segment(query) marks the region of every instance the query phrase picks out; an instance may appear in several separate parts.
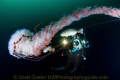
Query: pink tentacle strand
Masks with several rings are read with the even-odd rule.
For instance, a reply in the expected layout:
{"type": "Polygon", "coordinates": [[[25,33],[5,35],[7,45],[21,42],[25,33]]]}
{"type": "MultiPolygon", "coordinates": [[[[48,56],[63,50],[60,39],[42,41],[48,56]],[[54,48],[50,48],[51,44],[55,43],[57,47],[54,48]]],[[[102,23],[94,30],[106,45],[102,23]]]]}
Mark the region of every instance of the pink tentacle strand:
{"type": "Polygon", "coordinates": [[[76,8],[78,9],[76,10],[71,14],[67,16],[62,17],[57,23],[56,21],[53,25],[52,23],[49,25],[44,29],[40,32],[40,31],[36,34],[33,36],[33,33],[26,29],[19,30],[17,31],[11,36],[8,47],[9,51],[10,54],[14,56],[19,58],[25,56],[25,57],[30,56],[38,56],[40,55],[42,50],[47,47],[45,46],[48,45],[50,42],[52,38],[57,32],[66,26],[69,26],[72,22],[77,21],[85,17],[88,17],[89,15],[98,14],[102,14],[109,15],[113,17],[117,17],[120,18],[120,9],[108,7],[102,6],[103,7],[98,7],[90,8],[92,7],[87,7],[83,9],[76,8]]]}

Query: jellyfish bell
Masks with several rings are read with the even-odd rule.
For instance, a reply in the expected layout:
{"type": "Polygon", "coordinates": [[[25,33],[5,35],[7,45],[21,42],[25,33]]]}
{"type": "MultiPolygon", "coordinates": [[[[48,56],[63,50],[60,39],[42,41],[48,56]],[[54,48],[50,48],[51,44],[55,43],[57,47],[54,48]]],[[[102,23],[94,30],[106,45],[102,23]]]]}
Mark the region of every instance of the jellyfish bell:
{"type": "Polygon", "coordinates": [[[31,36],[35,35],[32,32],[24,28],[24,29],[20,29],[16,31],[13,35],[11,36],[10,40],[9,39],[8,48],[10,55],[13,55],[15,57],[19,58],[19,57],[23,57],[23,55],[25,56],[29,56],[27,54],[21,54],[21,51],[22,51],[24,45],[24,49],[30,48],[31,49],[33,47],[27,46],[27,44],[24,44],[24,42],[27,42],[31,40],[31,36]],[[26,36],[27,35],[27,36],[26,36]],[[22,47],[21,46],[22,46],[22,47]],[[20,47],[21,47],[21,48],[20,47]],[[20,48],[20,49],[19,49],[20,48]]]}

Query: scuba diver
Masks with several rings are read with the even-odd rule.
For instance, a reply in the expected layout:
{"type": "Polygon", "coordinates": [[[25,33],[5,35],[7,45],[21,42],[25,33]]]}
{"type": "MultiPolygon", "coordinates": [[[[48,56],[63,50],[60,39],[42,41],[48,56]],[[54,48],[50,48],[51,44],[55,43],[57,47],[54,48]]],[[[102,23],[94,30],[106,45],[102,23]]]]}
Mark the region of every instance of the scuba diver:
{"type": "MultiPolygon", "coordinates": [[[[73,68],[70,70],[69,71],[70,74],[76,71],[77,69],[77,67],[79,63],[81,57],[84,59],[82,60],[86,60],[85,51],[86,48],[89,48],[89,41],[87,41],[85,34],[84,32],[83,34],[83,29],[81,29],[78,31],[76,31],[72,29],[69,29],[67,30],[62,33],[61,32],[62,37],[66,37],[62,39],[64,40],[62,40],[64,45],[65,45],[65,49],[64,49],[62,54],[61,54],[63,57],[66,56],[68,57],[67,64],[65,66],[59,67],[52,67],[53,70],[58,70],[56,71],[62,70],[63,70],[63,71],[68,69],[68,68],[72,66],[73,68]]],[[[67,76],[67,73],[66,74],[67,76]]]]}

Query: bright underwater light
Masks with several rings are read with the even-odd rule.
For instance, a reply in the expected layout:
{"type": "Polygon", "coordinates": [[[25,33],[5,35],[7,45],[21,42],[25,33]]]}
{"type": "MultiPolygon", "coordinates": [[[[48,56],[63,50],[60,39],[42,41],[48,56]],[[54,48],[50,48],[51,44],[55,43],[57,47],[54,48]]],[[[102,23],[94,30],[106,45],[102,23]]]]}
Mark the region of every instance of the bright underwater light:
{"type": "Polygon", "coordinates": [[[63,44],[65,45],[69,42],[67,40],[63,40],[63,44]]]}

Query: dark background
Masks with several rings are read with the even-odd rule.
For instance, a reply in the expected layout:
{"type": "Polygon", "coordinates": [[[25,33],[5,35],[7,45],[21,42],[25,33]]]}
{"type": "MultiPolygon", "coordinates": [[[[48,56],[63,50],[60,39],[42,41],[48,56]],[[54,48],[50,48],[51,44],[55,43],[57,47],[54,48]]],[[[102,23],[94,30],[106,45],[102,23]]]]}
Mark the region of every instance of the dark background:
{"type": "MultiPolygon", "coordinates": [[[[18,59],[10,55],[8,51],[8,42],[10,38],[10,37],[15,31],[19,29],[24,28],[28,29],[35,33],[34,28],[36,25],[43,21],[48,20],[37,28],[37,31],[39,31],[46,26],[52,21],[57,21],[63,16],[67,14],[67,15],[71,13],[78,7],[80,8],[88,6],[96,6],[94,5],[101,6],[108,6],[113,7],[120,8],[119,2],[114,0],[0,0],[0,42],[0,51],[1,49],[0,56],[0,70],[1,80],[5,80],[3,79],[8,78],[14,79],[12,77],[15,75],[24,75],[22,76],[31,75],[49,75],[53,74],[64,75],[64,72],[60,72],[52,71],[50,67],[63,65],[63,57],[60,55],[62,51],[59,51],[53,54],[48,56],[44,59],[40,61],[36,62],[31,61],[23,59],[18,59]]],[[[76,72],[70,75],[79,75],[88,76],[92,75],[99,76],[108,76],[109,80],[118,80],[120,72],[120,26],[120,21],[115,21],[117,22],[112,22],[93,26],[86,28],[84,32],[86,33],[87,38],[90,42],[92,44],[90,49],[87,52],[87,60],[83,63],[80,62],[80,66],[79,64],[76,72]],[[84,68],[80,67],[84,64],[84,68]]],[[[93,15],[76,22],[73,22],[71,25],[64,28],[58,32],[55,36],[59,35],[61,32],[67,29],[78,29],[82,27],[87,27],[88,26],[94,24],[117,19],[109,16],[101,15],[93,15]]],[[[60,41],[61,37],[54,37],[52,40],[52,45],[56,45],[60,44],[60,41]]]]}

